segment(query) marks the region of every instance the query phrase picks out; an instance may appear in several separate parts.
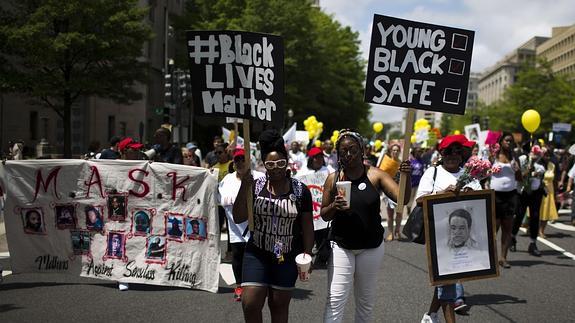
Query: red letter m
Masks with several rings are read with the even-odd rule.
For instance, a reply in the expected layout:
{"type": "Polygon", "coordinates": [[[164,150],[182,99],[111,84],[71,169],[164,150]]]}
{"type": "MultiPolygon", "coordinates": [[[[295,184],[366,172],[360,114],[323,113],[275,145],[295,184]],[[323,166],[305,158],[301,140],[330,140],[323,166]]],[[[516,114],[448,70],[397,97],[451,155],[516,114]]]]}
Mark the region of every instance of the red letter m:
{"type": "Polygon", "coordinates": [[[53,191],[54,189],[54,194],[57,199],[61,199],[58,195],[57,188],[57,177],[61,168],[60,166],[51,170],[46,181],[45,182],[43,178],[41,169],[38,169],[36,175],[36,179],[34,199],[31,201],[33,202],[35,201],[38,195],[41,186],[43,188],[45,193],[47,193],[48,189],[49,186],[51,181],[54,180],[53,191]]]}

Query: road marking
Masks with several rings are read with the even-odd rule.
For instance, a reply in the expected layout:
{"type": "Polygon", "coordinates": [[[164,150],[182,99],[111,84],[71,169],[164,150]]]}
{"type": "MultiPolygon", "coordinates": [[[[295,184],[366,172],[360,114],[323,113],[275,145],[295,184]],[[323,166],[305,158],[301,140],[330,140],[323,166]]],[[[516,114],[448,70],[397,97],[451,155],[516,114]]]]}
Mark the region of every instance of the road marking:
{"type": "Polygon", "coordinates": [[[10,258],[10,253],[8,252],[0,252],[0,259],[5,259],[10,258]]]}
{"type": "MultiPolygon", "coordinates": [[[[565,256],[573,260],[575,260],[575,256],[574,254],[569,252],[555,244],[543,238],[539,237],[536,239],[552,249],[561,253],[565,256]]],[[[523,233],[527,233],[527,229],[523,228],[519,228],[523,233]]]]}
{"type": "Polygon", "coordinates": [[[6,270],[4,271],[2,271],[2,277],[4,277],[12,274],[12,271],[6,270]]]}
{"type": "Polygon", "coordinates": [[[565,224],[556,222],[557,223],[552,223],[548,222],[548,226],[552,227],[556,229],[561,230],[575,232],[575,226],[565,224]]]}
{"type": "Polygon", "coordinates": [[[227,264],[220,264],[220,274],[221,276],[228,286],[234,285],[236,283],[235,278],[233,272],[232,266],[233,265],[225,263],[227,264]]]}

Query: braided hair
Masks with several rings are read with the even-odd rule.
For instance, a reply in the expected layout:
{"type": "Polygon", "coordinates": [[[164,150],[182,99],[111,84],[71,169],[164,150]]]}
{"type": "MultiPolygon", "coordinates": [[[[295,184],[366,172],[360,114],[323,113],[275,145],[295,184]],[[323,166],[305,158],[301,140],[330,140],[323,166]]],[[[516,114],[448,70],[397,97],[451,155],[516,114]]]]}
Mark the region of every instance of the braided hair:
{"type": "Polygon", "coordinates": [[[342,140],[346,138],[353,139],[351,140],[355,141],[359,146],[363,157],[364,151],[364,142],[362,137],[360,133],[353,129],[349,128],[344,128],[339,131],[339,135],[335,144],[335,148],[337,153],[337,163],[338,167],[333,184],[332,195],[335,196],[335,192],[337,192],[336,183],[339,179],[341,174],[344,170],[344,166],[341,160],[342,157],[339,152],[340,145],[342,140]]]}

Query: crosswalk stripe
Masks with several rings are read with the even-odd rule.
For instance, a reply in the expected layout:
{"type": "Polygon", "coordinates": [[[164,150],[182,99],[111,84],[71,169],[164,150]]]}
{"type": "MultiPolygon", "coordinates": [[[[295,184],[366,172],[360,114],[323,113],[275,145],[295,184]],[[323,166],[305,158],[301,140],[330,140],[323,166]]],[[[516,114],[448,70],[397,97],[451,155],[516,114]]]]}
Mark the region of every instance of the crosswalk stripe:
{"type": "MultiPolygon", "coordinates": [[[[575,256],[573,253],[569,252],[555,244],[551,242],[546,239],[539,237],[536,239],[552,249],[561,253],[565,256],[573,260],[575,260],[575,256]]],[[[527,229],[523,228],[519,228],[522,232],[527,233],[527,229]]]]}

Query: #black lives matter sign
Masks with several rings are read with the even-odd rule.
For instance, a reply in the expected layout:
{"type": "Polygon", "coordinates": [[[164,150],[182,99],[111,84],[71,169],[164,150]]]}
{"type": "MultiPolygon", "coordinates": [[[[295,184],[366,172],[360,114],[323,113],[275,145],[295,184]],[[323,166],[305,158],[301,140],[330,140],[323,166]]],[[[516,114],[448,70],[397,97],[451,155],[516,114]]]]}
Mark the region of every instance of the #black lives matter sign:
{"type": "Polygon", "coordinates": [[[379,15],[374,16],[365,94],[365,102],[457,114],[464,114],[466,103],[474,34],[473,31],[423,23],[379,15]]]}
{"type": "Polygon", "coordinates": [[[190,63],[193,100],[196,114],[207,116],[234,117],[283,124],[283,100],[284,86],[283,75],[284,51],[282,38],[273,35],[234,31],[187,31],[187,38],[188,55],[190,63]]]}

